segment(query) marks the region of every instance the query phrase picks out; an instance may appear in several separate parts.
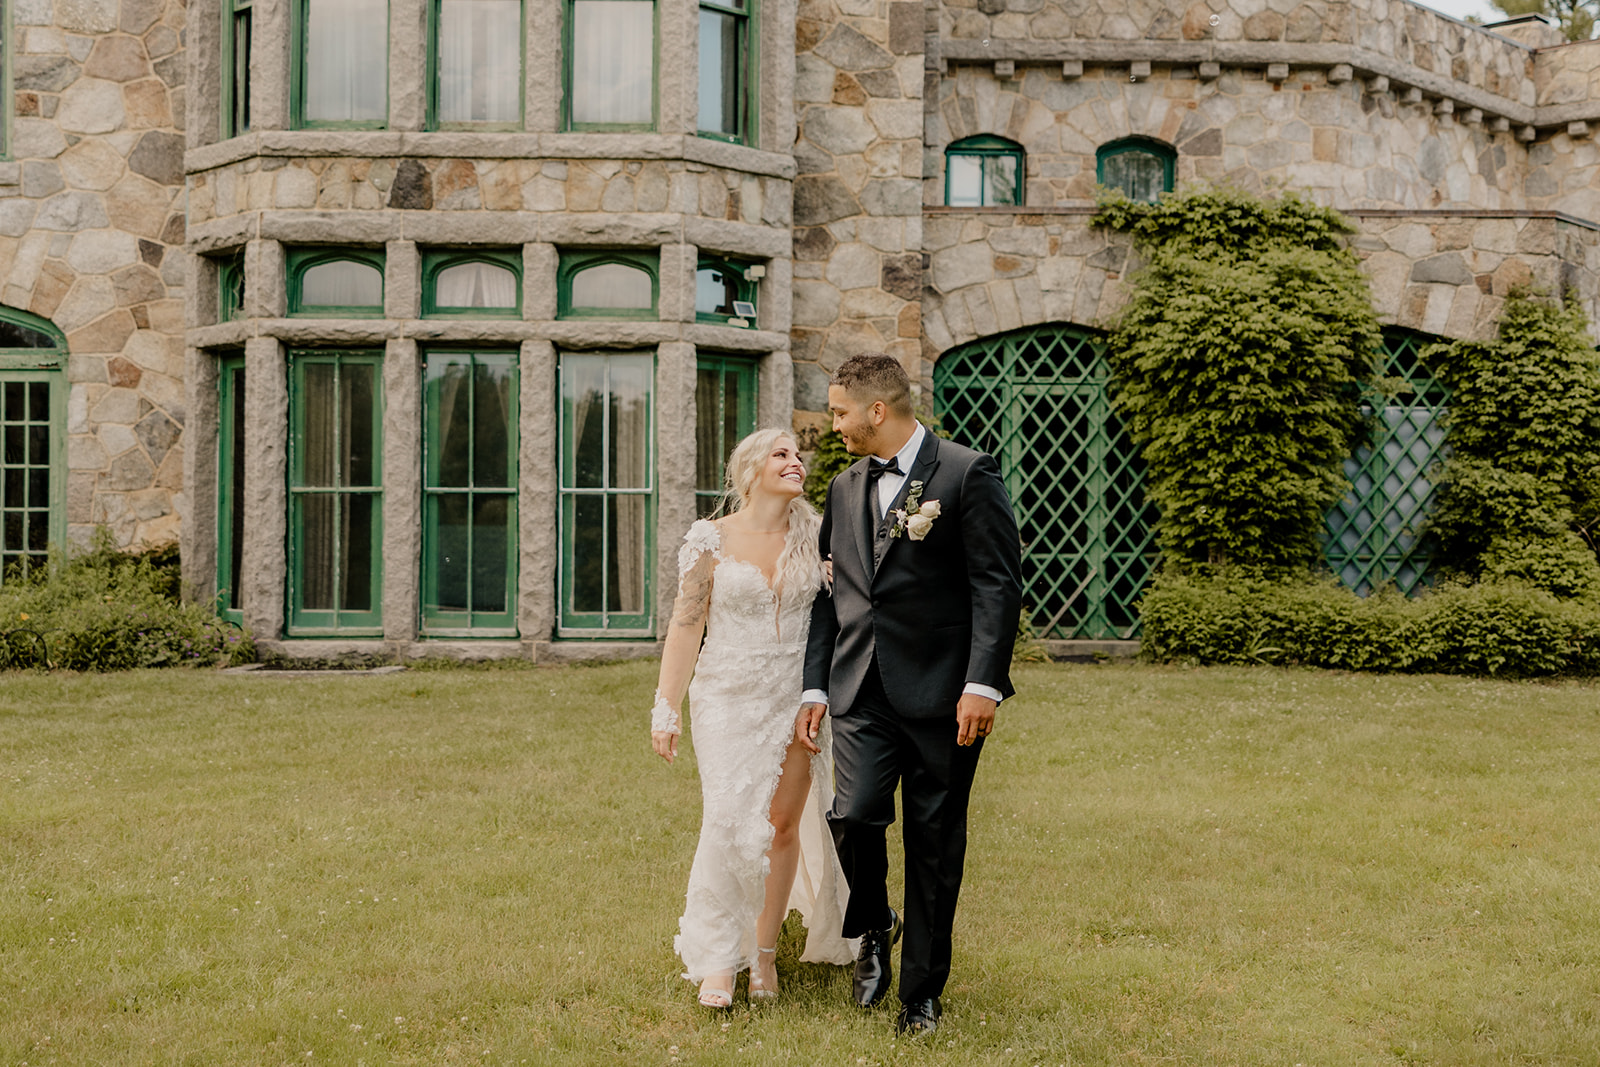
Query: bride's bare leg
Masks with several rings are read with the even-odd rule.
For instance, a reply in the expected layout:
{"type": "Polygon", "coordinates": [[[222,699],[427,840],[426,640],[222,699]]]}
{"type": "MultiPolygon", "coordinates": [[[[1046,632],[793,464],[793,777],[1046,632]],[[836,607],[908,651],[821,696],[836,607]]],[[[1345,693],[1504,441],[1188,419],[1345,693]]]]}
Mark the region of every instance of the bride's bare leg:
{"type": "MultiPolygon", "coordinates": [[[[797,743],[791,743],[786,753],[781,776],[773,799],[769,817],[774,829],[773,842],[768,854],[770,870],[765,885],[765,903],[757,923],[757,946],[767,949],[774,948],[788,911],[788,901],[796,873],[799,856],[798,826],[810,789],[810,755],[797,743]]],[[[777,983],[774,952],[760,952],[752,978],[753,987],[776,992],[777,983]]]]}

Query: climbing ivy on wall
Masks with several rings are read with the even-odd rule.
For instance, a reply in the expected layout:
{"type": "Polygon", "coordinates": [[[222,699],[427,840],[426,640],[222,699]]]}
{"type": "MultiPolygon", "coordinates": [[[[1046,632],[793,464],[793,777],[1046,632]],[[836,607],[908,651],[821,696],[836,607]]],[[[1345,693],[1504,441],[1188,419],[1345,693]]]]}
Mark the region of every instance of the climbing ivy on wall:
{"type": "Polygon", "coordinates": [[[1102,200],[1092,224],[1131,234],[1143,264],[1130,278],[1131,297],[1111,329],[1108,355],[1114,374],[1114,399],[1147,464],[1147,493],[1159,511],[1156,537],[1169,567],[1227,563],[1275,571],[1301,570],[1319,559],[1324,513],[1348,488],[1341,463],[1359,444],[1365,428],[1357,406],[1361,386],[1371,381],[1380,337],[1365,278],[1342,238],[1353,229],[1339,214],[1290,194],[1265,199],[1234,188],[1198,187],[1144,205],[1115,194],[1102,200]]]}
{"type": "Polygon", "coordinates": [[[1447,419],[1450,446],[1438,508],[1431,526],[1439,541],[1439,562],[1448,571],[1467,578],[1519,578],[1561,597],[1600,595],[1600,564],[1595,549],[1600,530],[1600,360],[1575,293],[1563,302],[1523,291],[1508,297],[1494,341],[1441,343],[1423,354],[1453,393],[1447,419]]]}

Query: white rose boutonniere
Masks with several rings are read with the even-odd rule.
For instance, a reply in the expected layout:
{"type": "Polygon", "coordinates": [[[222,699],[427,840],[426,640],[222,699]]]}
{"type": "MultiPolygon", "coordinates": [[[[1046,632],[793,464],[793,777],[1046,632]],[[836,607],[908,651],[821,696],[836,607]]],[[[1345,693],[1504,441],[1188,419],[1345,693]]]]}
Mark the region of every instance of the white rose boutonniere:
{"type": "Polygon", "coordinates": [[[897,538],[904,532],[912,541],[921,541],[927,536],[941,512],[939,500],[920,501],[924,483],[920,481],[913,481],[908,491],[904,508],[894,510],[897,520],[890,532],[890,537],[897,538]]]}

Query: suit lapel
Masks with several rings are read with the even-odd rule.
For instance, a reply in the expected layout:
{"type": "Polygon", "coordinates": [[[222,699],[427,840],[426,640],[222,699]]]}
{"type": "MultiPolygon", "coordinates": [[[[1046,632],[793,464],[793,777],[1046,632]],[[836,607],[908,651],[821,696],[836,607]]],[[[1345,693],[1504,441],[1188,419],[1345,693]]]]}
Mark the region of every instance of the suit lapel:
{"type": "MultiPolygon", "coordinates": [[[[938,456],[938,439],[931,431],[927,431],[916,458],[891,507],[891,512],[896,509],[903,509],[912,484],[920,481],[926,486],[939,465],[938,456]]],[[[907,539],[903,532],[899,538],[891,538],[885,548],[881,559],[876,562],[879,570],[897,542],[907,539]]]]}
{"type": "Polygon", "coordinates": [[[851,512],[855,543],[864,573],[870,581],[874,573],[874,558],[872,550],[872,543],[875,530],[872,520],[876,513],[871,499],[873,483],[866,473],[866,464],[871,460],[863,459],[850,467],[843,476],[848,478],[846,501],[851,512]]]}

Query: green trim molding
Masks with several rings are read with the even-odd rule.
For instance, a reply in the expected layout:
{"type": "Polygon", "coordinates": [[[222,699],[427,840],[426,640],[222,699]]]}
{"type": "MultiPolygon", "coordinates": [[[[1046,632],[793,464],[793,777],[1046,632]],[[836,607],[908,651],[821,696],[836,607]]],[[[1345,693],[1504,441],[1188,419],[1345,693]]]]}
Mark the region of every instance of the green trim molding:
{"type": "Polygon", "coordinates": [[[707,518],[714,514],[722,499],[727,459],[738,442],[755,430],[758,389],[757,359],[747,356],[700,353],[697,364],[696,397],[696,512],[698,518],[707,518]]]}
{"type": "Polygon", "coordinates": [[[243,615],[238,586],[242,568],[243,501],[245,497],[244,431],[245,361],[242,351],[234,350],[221,354],[217,362],[218,378],[219,422],[217,467],[216,566],[215,605],[219,616],[242,626],[243,615]]]}
{"type": "MultiPolygon", "coordinates": [[[[739,7],[713,0],[699,0],[698,9],[734,16],[739,19],[739,58],[738,69],[740,81],[737,98],[738,114],[735,133],[697,129],[698,135],[704,138],[751,146],[757,146],[759,126],[760,46],[761,41],[759,0],[745,0],[745,7],[739,7]]],[[[700,55],[700,63],[705,64],[705,55],[700,55]]],[[[698,127],[698,107],[696,117],[698,127]]]]}
{"type": "Polygon", "coordinates": [[[951,143],[946,149],[944,192],[944,204],[951,206],[949,172],[950,160],[956,156],[979,159],[982,175],[980,185],[982,206],[1019,206],[1023,204],[1026,160],[1024,147],[1018,143],[999,136],[984,134],[964,138],[951,143]],[[1009,158],[1014,160],[1012,202],[1008,205],[991,204],[989,175],[994,159],[1009,158]]]}
{"type": "MultiPolygon", "coordinates": [[[[18,309],[0,306],[0,417],[6,424],[0,428],[0,506],[11,516],[39,512],[37,474],[41,467],[34,448],[37,428],[45,426],[45,533],[48,547],[66,545],[66,494],[67,472],[66,439],[68,384],[66,376],[67,342],[61,331],[43,317],[18,309]],[[44,420],[38,418],[36,388],[46,387],[44,420]]],[[[26,541],[26,520],[17,529],[8,520],[3,531],[5,554],[26,553],[22,566],[40,554],[26,541]],[[25,539],[19,545],[8,543],[11,532],[25,539]]]]}
{"type": "Polygon", "coordinates": [[[422,313],[424,317],[439,318],[520,318],[522,306],[522,258],[520,250],[476,249],[423,249],[422,254],[422,313]],[[437,280],[440,273],[451,268],[472,263],[483,263],[510,271],[515,280],[514,306],[508,307],[476,307],[442,306],[437,303],[437,280]]]}

